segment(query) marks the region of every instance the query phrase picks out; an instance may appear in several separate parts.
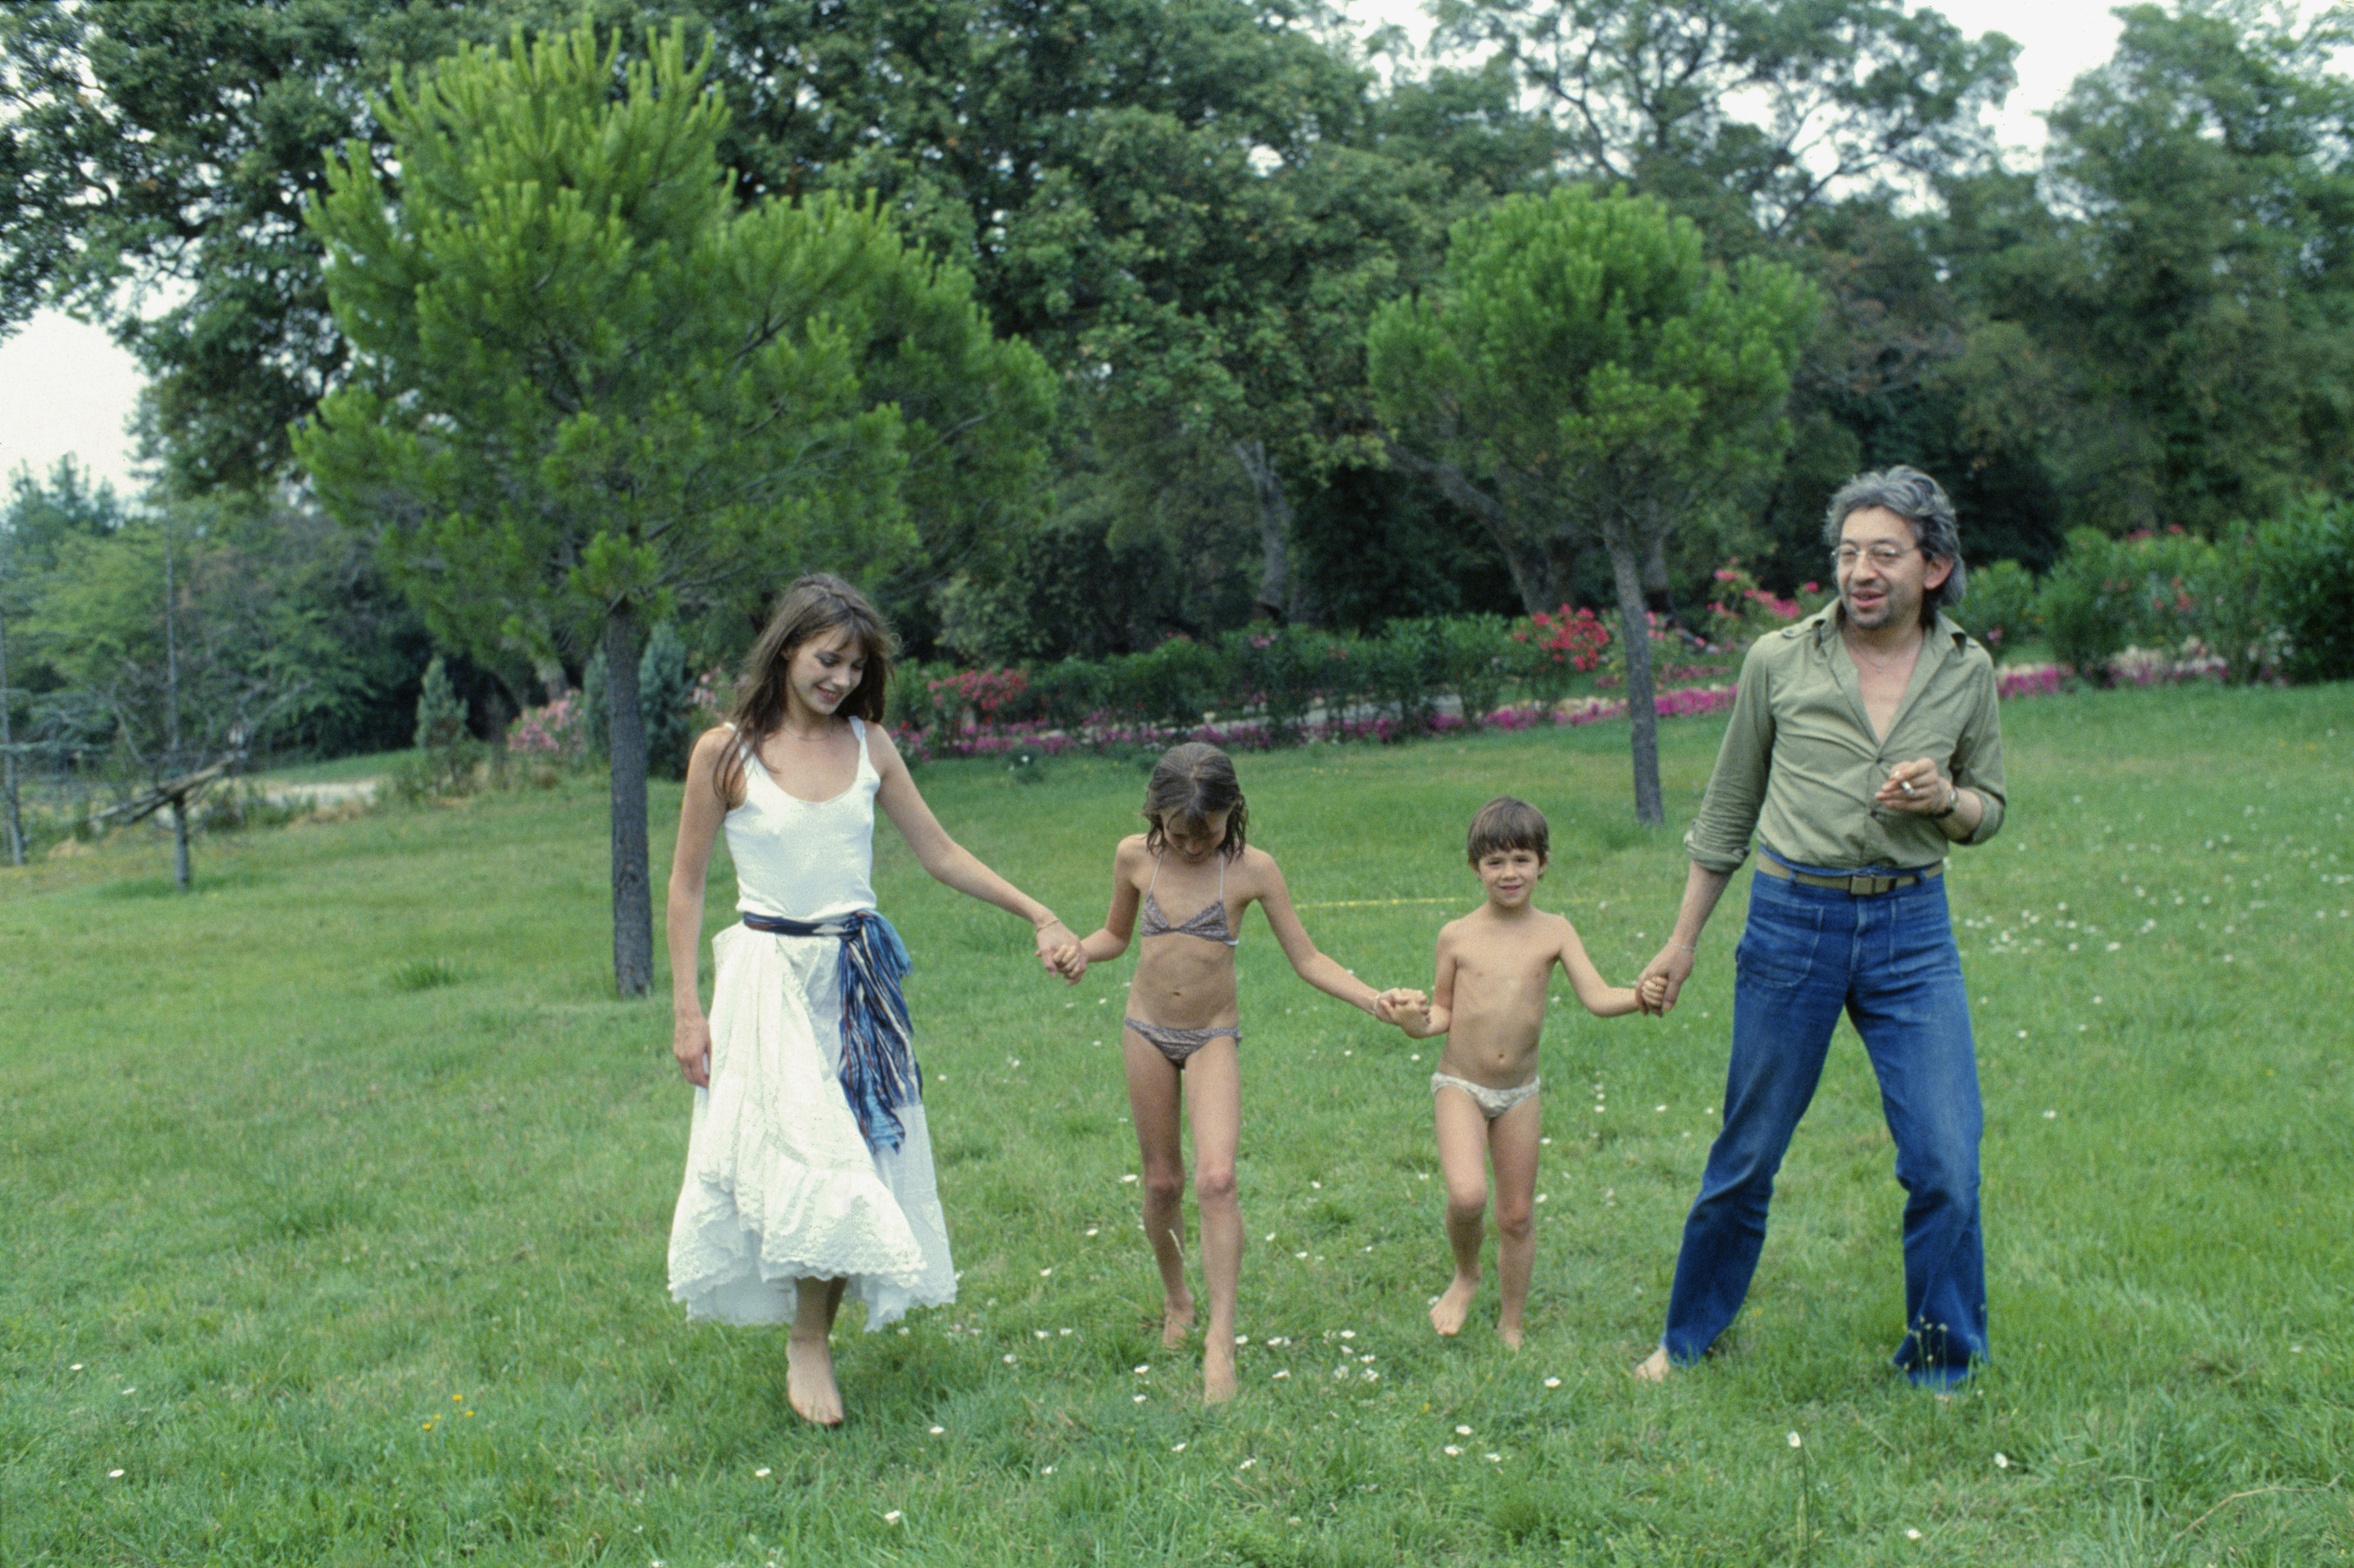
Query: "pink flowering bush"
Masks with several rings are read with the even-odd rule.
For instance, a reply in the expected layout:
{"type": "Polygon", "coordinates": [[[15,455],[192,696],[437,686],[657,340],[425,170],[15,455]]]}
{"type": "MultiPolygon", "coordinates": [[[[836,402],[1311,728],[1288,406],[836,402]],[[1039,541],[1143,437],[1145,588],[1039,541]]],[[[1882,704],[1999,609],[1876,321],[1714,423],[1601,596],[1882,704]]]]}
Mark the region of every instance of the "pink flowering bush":
{"type": "MultiPolygon", "coordinates": [[[[1734,556],[1712,574],[1715,586],[1708,608],[1704,640],[1714,648],[1735,651],[1744,649],[1759,637],[1791,624],[1806,613],[1799,600],[1783,599],[1760,587],[1734,556]]],[[[1810,595],[1819,592],[1818,585],[1809,583],[1803,590],[1810,595]]]]}
{"type": "Polygon", "coordinates": [[[1611,641],[1610,629],[1588,608],[1572,609],[1564,604],[1554,613],[1540,611],[1514,626],[1509,634],[1516,653],[1511,669],[1538,702],[1550,703],[1560,699],[1575,676],[1595,671],[1606,656],[1611,641]]]}
{"type": "Polygon", "coordinates": [[[926,682],[933,703],[951,727],[972,728],[991,725],[1002,715],[1013,717],[1008,709],[1014,706],[1029,687],[1026,673],[1019,668],[1007,667],[992,670],[970,670],[926,682]]]}
{"type": "Polygon", "coordinates": [[[589,752],[589,729],[586,705],[578,691],[568,691],[550,704],[524,711],[509,726],[505,739],[506,752],[516,758],[569,765],[586,761],[589,752]]]}

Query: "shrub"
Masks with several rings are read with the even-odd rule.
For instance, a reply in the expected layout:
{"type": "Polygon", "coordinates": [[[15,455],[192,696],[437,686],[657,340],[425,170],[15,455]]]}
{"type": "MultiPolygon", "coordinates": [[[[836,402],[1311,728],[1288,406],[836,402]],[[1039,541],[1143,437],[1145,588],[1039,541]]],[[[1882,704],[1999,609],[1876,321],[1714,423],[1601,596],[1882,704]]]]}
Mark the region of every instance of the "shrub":
{"type": "Polygon", "coordinates": [[[1428,728],[1436,711],[1434,688],[1443,677],[1446,642],[1437,621],[1424,620],[1389,621],[1379,638],[1363,641],[1351,655],[1357,695],[1378,713],[1389,716],[1399,730],[1418,731],[1428,728]]]}
{"type": "Polygon", "coordinates": [[[1499,706],[1514,647],[1505,618],[1496,615],[1474,615],[1452,618],[1442,622],[1444,652],[1443,683],[1457,694],[1465,722],[1477,725],[1499,706]]]}
{"type": "Polygon", "coordinates": [[[468,793],[473,789],[475,772],[487,749],[472,738],[468,730],[465,708],[449,680],[443,658],[437,653],[427,666],[419,700],[415,735],[416,755],[395,770],[391,782],[396,796],[412,802],[433,797],[468,793]]]}
{"type": "Polygon", "coordinates": [[[1200,642],[1181,634],[1143,653],[1129,655],[1112,662],[1111,707],[1147,724],[1187,731],[1204,722],[1204,715],[1233,704],[1236,683],[1232,679],[1231,662],[1217,645],[1200,642]]]}
{"type": "Polygon", "coordinates": [[[506,751],[512,756],[533,761],[561,765],[577,765],[586,761],[591,754],[588,705],[582,693],[567,692],[552,703],[525,711],[510,725],[506,736],[506,751]]]}
{"type": "Polygon", "coordinates": [[[1031,690],[1043,721],[1049,726],[1076,736],[1106,705],[1110,682],[1101,662],[1067,657],[1055,663],[1035,667],[1030,673],[1031,690]]]}
{"type": "Polygon", "coordinates": [[[2261,553],[2253,531],[2243,528],[2237,535],[2205,550],[2193,567],[2188,585],[2195,604],[2193,615],[2200,641],[2220,662],[2224,681],[2237,685],[2271,676],[2280,664],[2283,638],[2264,599],[2261,553]]]}
{"type": "Polygon", "coordinates": [[[2066,551],[2045,579],[2036,602],[2036,612],[2056,659],[2087,679],[2105,680],[2108,662],[2126,646],[2131,635],[2133,599],[2129,568],[2122,557],[2122,546],[2096,529],[2083,526],[2069,533],[2066,551]]]}
{"type": "Polygon", "coordinates": [[[640,662],[640,695],[648,776],[668,779],[683,779],[696,732],[694,705],[695,688],[686,649],[674,623],[664,620],[654,626],[640,662]]]}
{"type": "MultiPolygon", "coordinates": [[[[1758,638],[1793,623],[1805,612],[1799,601],[1782,599],[1761,587],[1734,556],[1713,573],[1715,588],[1708,607],[1704,639],[1719,649],[1744,650],[1758,638]]],[[[1816,585],[1808,584],[1808,591],[1816,591],[1816,585]]]]}
{"type": "Polygon", "coordinates": [[[965,729],[1027,720],[1034,716],[1034,701],[1029,697],[1029,679],[1022,668],[1011,667],[964,670],[925,681],[939,720],[950,729],[965,729]]]}
{"type": "Polygon", "coordinates": [[[2003,560],[1969,570],[1967,598],[1956,612],[1956,620],[1974,632],[1999,661],[2037,634],[2041,628],[2037,609],[2040,588],[2032,574],[2015,560],[2003,560]]]}
{"type": "Polygon", "coordinates": [[[2301,683],[2354,678],[2354,630],[2347,620],[2349,604],[2354,604],[2354,519],[2341,502],[2316,496],[2261,525],[2255,532],[2255,549],[2266,620],[2282,634],[2281,671],[2289,681],[2301,683]]]}
{"type": "Polygon", "coordinates": [[[887,694],[886,722],[893,730],[930,736],[940,733],[949,718],[940,703],[943,691],[954,694],[947,681],[955,673],[954,667],[944,663],[928,664],[910,660],[896,664],[887,694]]]}
{"type": "Polygon", "coordinates": [[[1295,626],[1257,628],[1228,633],[1220,642],[1236,685],[1221,705],[1260,709],[1280,743],[1296,742],[1310,710],[1325,696],[1332,683],[1334,638],[1312,628],[1295,626]]]}
{"type": "Polygon", "coordinates": [[[1608,626],[1590,609],[1571,609],[1565,603],[1553,614],[1540,611],[1511,628],[1508,635],[1512,647],[1507,655],[1508,668],[1537,703],[1549,705],[1564,698],[1577,675],[1594,671],[1604,660],[1612,640],[1608,626]]]}

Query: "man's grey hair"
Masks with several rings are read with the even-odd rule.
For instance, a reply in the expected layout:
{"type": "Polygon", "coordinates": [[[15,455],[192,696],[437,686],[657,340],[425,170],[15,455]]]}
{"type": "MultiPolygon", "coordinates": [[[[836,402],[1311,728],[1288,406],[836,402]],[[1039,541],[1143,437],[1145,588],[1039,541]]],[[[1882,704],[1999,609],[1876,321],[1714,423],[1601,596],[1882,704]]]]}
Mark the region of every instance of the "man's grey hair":
{"type": "Polygon", "coordinates": [[[1827,509],[1823,537],[1826,548],[1837,549],[1845,522],[1853,512],[1876,507],[1886,509],[1911,523],[1925,556],[1950,561],[1953,567],[1943,584],[1924,596],[1924,620],[1934,617],[1936,611],[1960,604],[1966,594],[1966,568],[1959,547],[1957,521],[1952,501],[1936,481],[1913,466],[1899,464],[1884,470],[1863,472],[1850,480],[1834,494],[1827,509]]]}

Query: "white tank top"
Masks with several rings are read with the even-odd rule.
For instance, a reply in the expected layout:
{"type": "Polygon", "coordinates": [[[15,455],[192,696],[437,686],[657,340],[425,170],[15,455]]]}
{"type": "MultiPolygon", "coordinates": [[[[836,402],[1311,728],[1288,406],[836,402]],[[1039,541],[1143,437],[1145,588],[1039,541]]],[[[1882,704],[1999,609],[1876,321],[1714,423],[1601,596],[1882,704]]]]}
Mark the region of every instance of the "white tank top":
{"type": "Polygon", "coordinates": [[[837,796],[818,803],[791,797],[774,781],[749,744],[742,745],[746,800],[724,818],[729,851],[737,873],[739,911],[802,921],[821,920],[875,907],[872,885],[874,802],[881,782],[869,756],[864,722],[854,716],[848,719],[858,740],[858,768],[853,782],[837,796]]]}

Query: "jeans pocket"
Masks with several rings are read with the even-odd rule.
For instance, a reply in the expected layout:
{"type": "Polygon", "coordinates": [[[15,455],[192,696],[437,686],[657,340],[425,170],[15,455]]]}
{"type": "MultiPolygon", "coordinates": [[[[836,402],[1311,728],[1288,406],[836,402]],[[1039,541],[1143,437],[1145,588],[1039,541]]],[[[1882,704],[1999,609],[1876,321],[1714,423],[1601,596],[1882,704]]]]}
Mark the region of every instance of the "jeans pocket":
{"type": "Polygon", "coordinates": [[[1753,894],[1748,916],[1735,952],[1736,974],[1743,984],[1793,991],[1804,985],[1812,971],[1820,933],[1814,911],[1802,904],[1787,906],[1779,900],[1753,894]]]}

